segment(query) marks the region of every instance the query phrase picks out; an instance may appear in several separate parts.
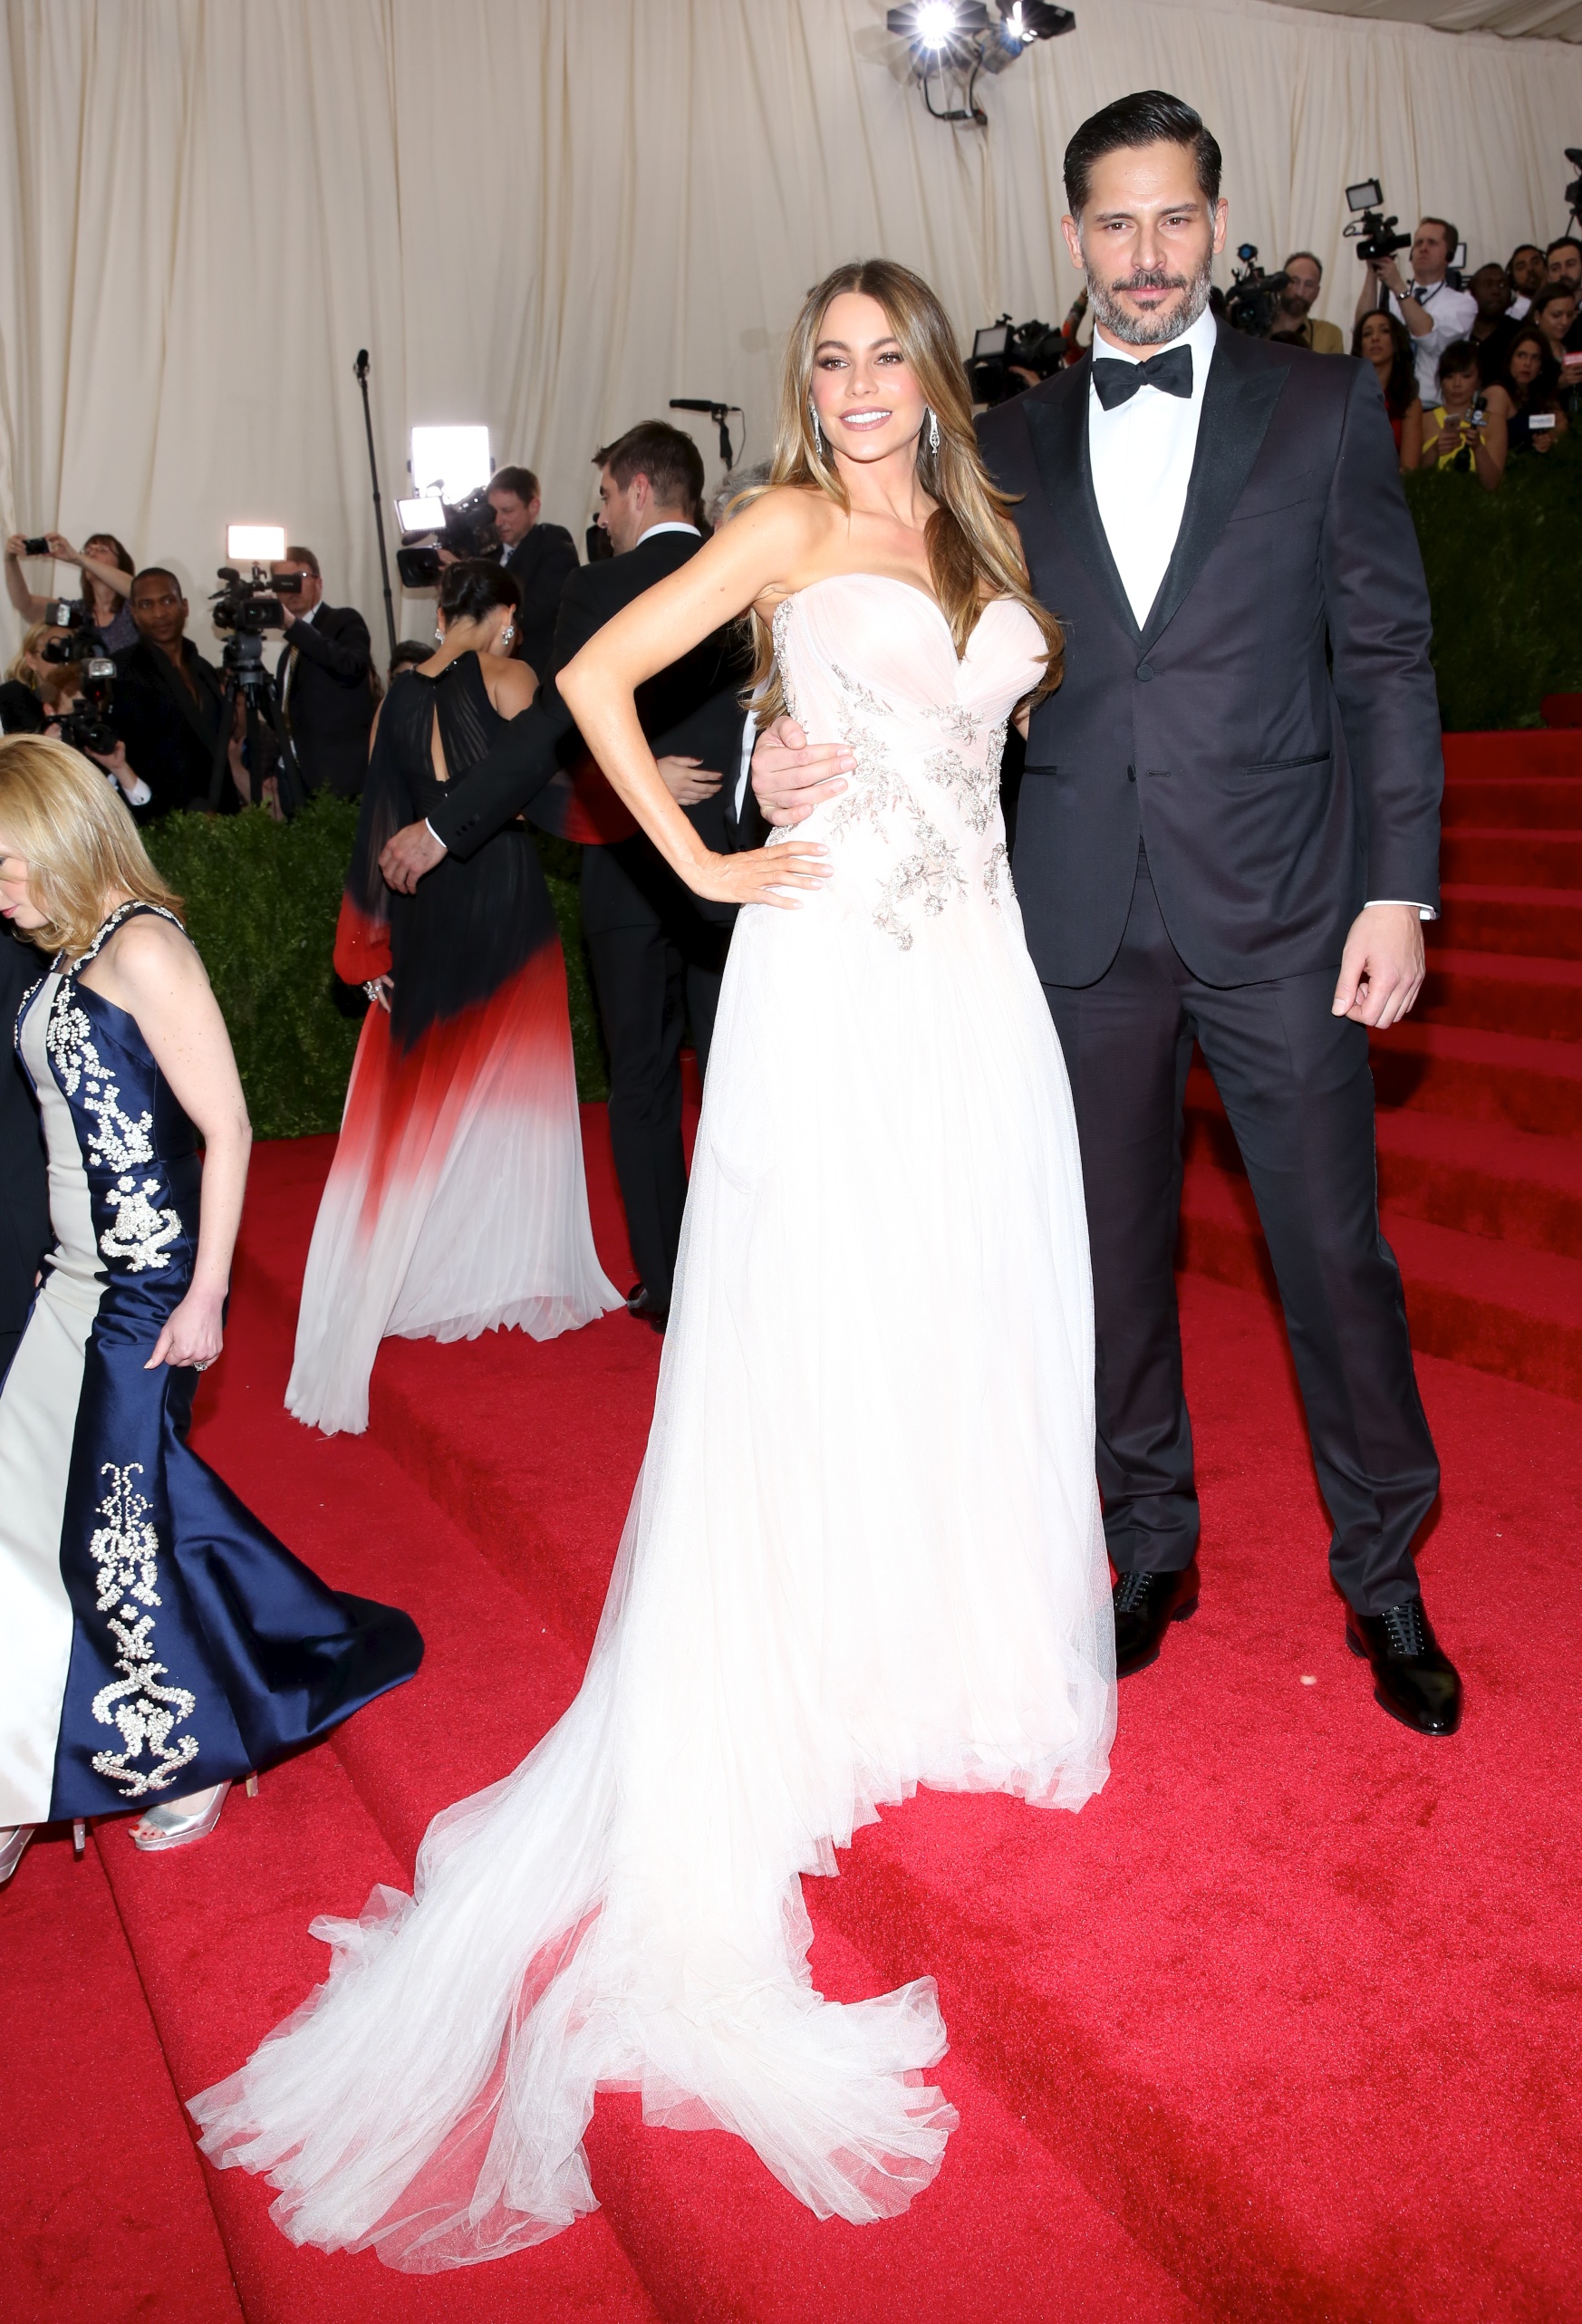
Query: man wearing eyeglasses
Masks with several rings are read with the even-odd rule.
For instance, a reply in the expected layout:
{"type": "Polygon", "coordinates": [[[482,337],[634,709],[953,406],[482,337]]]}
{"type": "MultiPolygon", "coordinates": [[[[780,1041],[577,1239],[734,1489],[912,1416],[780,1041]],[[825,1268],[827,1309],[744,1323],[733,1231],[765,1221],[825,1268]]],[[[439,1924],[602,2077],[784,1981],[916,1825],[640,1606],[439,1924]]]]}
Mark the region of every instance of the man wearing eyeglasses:
{"type": "Polygon", "coordinates": [[[342,796],[357,796],[364,783],[374,708],[371,636],[362,616],[353,609],[325,604],[319,559],[309,548],[294,546],[271,567],[273,584],[288,621],[275,675],[284,711],[306,792],[328,789],[342,796]]]}

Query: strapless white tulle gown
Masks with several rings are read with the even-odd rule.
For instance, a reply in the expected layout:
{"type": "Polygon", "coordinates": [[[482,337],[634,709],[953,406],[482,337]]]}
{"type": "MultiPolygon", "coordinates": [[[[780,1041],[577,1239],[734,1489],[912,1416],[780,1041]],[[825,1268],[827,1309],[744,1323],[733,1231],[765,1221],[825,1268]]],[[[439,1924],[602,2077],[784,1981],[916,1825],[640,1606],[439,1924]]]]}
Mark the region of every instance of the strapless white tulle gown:
{"type": "Polygon", "coordinates": [[[513,1774],[435,1818],[419,1856],[414,1899],[378,1889],[360,1922],[315,1922],[334,1953],[329,1981],[230,2078],[191,2102],[211,2158],[271,2175],[285,2233],[330,2249],[367,2246],[411,2271],[467,2263],[549,2236],[594,2203],[580,2142],[599,2087],[641,2088],[649,2121],[733,2130],[815,2212],[863,2222],[899,2212],[936,2172],[955,2114],[924,2076],[946,2048],[931,1979],[849,2006],[812,1990],[801,1875],[832,1873],[854,1827],[921,1785],[1003,1791],[1074,1809],[1104,1782],[1114,1723],[1114,1636],[1095,1475],[1091,1297],[1078,1152],[1063,1058],[1025,943],[1008,875],[997,786],[1006,718],[1037,678],[1037,626],[1009,601],[988,606],[960,661],[940,608],[906,583],[860,574],[823,580],[780,606],[775,637],[788,699],[811,737],[853,746],[856,777],[802,828],[830,844],[834,876],[798,911],[754,907],[738,918],[721,997],[651,1438],[584,1684],[569,1712],[513,1774]]]}

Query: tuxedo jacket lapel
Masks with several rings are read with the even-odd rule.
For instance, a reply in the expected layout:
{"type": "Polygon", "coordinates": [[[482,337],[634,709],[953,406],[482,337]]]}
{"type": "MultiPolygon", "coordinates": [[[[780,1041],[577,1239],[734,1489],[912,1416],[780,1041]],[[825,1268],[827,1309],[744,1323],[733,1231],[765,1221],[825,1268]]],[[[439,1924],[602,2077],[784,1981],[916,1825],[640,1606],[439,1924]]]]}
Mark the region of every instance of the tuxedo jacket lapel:
{"type": "Polygon", "coordinates": [[[1176,546],[1141,636],[1145,653],[1183,604],[1243,491],[1286,380],[1285,368],[1248,371],[1238,360],[1236,335],[1222,325],[1205,387],[1191,476],[1176,546]]]}
{"type": "Polygon", "coordinates": [[[1140,642],[1140,632],[1109,546],[1094,493],[1088,448],[1087,412],[1090,370],[1086,360],[1060,374],[1056,393],[1027,401],[1025,410],[1031,443],[1047,501],[1062,532],[1102,590],[1126,635],[1140,642]]]}

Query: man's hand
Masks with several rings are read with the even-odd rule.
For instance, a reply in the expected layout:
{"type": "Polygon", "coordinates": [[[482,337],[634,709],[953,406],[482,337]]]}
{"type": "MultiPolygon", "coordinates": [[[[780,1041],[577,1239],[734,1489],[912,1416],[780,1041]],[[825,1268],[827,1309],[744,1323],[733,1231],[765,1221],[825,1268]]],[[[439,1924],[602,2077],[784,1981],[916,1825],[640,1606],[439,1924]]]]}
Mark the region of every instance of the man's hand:
{"type": "Polygon", "coordinates": [[[1383,903],[1364,907],[1348,931],[1332,1013],[1375,1029],[1385,1029],[1404,1018],[1419,995],[1426,970],[1423,926],[1417,907],[1409,904],[1383,903]]]}
{"type": "Polygon", "coordinates": [[[844,745],[808,746],[804,729],[785,714],[759,737],[752,756],[752,785],[766,820],[772,824],[788,826],[800,823],[821,801],[839,796],[848,788],[846,778],[855,768],[854,753],[844,745]]]}
{"type": "Polygon", "coordinates": [[[700,762],[695,757],[668,755],[659,758],[656,763],[661,778],[675,802],[682,807],[699,804],[715,796],[720,787],[723,778],[720,774],[700,768],[700,762]]]}
{"type": "Polygon", "coordinates": [[[425,821],[417,821],[399,830],[385,846],[380,859],[380,870],[387,884],[397,892],[414,893],[419,880],[439,863],[447,852],[443,844],[436,838],[425,821]]]}

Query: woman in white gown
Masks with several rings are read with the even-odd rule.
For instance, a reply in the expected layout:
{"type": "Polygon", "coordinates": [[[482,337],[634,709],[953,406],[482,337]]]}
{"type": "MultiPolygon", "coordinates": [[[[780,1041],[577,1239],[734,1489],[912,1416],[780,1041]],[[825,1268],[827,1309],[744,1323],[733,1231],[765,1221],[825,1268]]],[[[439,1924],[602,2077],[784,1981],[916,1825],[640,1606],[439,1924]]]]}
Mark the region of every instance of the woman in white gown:
{"type": "Polygon", "coordinates": [[[1008,1790],[1037,1805],[1077,1808],[1105,1779],[1114,1721],[1113,1630],[1094,1469],[1090,1285],[1077,1149],[1066,1073],[1008,880],[997,784],[1006,722],[1058,670],[1058,631],[1030,598],[1013,528],[979,465],[964,380],[946,318],[924,284],[875,261],[820,284],[792,333],[772,487],[681,569],[603,629],[560,679],[585,740],[661,851],[696,892],[742,903],[724,984],[651,1434],[588,1673],[573,1708],[514,1774],[435,1819],[420,1855],[414,1899],[378,1890],[360,1923],[315,1923],[335,1952],[330,1980],[234,2077],[191,2102],[211,2157],[271,2174],[287,2234],[423,2271],[484,2258],[548,2236],[594,2203],[580,2142],[599,2087],[641,2088],[649,2121],[732,2129],[816,2213],[865,2221],[899,2212],[936,2172],[955,2114],[923,2075],[946,2048],[931,1979],[845,2007],[812,1990],[800,1875],[832,1872],[853,1827],[921,1785],[1008,1790]],[[662,787],[632,707],[635,686],[748,605],[759,623],[766,718],[785,700],[814,739],[848,742],[857,767],[847,794],[759,852],[712,857],[662,787]]]}

